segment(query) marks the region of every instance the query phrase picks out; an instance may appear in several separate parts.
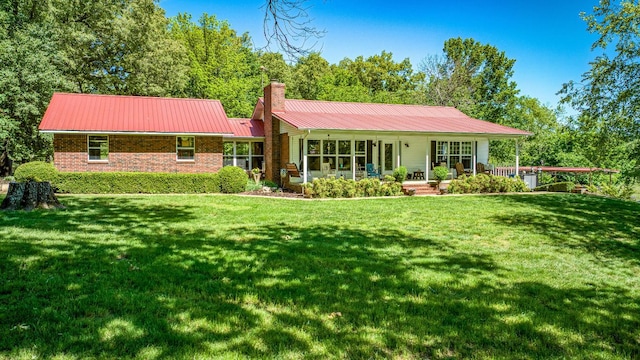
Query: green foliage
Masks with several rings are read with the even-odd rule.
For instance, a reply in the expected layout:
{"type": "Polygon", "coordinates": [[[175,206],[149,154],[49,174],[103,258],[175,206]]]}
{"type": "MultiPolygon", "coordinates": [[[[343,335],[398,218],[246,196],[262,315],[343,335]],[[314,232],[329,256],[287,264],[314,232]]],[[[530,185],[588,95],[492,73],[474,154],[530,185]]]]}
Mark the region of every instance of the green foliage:
{"type": "Polygon", "coordinates": [[[602,51],[590,64],[590,69],[582,75],[582,80],[578,83],[571,81],[562,86],[563,103],[570,105],[579,113],[573,120],[575,128],[583,135],[581,145],[589,160],[598,167],[635,169],[622,174],[629,178],[640,179],[640,149],[638,140],[640,134],[640,79],[638,75],[640,68],[640,3],[631,0],[611,1],[602,1],[593,8],[593,14],[580,14],[588,26],[588,31],[599,36],[592,46],[592,50],[602,51]]]}
{"type": "Polygon", "coordinates": [[[250,116],[260,92],[260,73],[257,54],[251,50],[253,46],[250,38],[247,34],[239,35],[233,30],[228,22],[219,20],[213,15],[209,15],[205,13],[199,19],[197,24],[192,21],[191,15],[181,14],[171,19],[170,30],[173,37],[178,40],[187,51],[189,64],[188,79],[183,95],[187,97],[216,99],[220,100],[228,116],[233,117],[250,116]]]}
{"type": "Polygon", "coordinates": [[[475,193],[497,193],[526,192],[530,191],[524,182],[518,178],[509,178],[501,176],[497,176],[484,174],[478,174],[475,176],[466,176],[464,175],[457,179],[451,181],[447,191],[452,194],[475,193]]]}
{"type": "Polygon", "coordinates": [[[234,166],[224,166],[218,173],[220,180],[220,191],[223,193],[237,193],[245,191],[246,186],[248,177],[246,172],[242,168],[234,166]]]}
{"type": "Polygon", "coordinates": [[[59,174],[57,170],[53,164],[45,162],[39,161],[35,161],[26,163],[19,166],[16,170],[14,176],[18,182],[22,182],[30,180],[39,182],[46,181],[50,182],[55,184],[58,178],[59,174]]]}
{"type": "Polygon", "coordinates": [[[549,184],[541,185],[534,188],[534,191],[539,191],[562,192],[572,192],[575,188],[575,183],[568,181],[564,181],[566,182],[557,182],[549,184]]]}
{"type": "Polygon", "coordinates": [[[506,116],[515,99],[517,92],[516,83],[511,80],[515,60],[507,58],[505,54],[493,46],[482,44],[472,39],[451,38],[444,43],[443,58],[433,58],[422,66],[426,73],[429,81],[427,87],[427,96],[429,103],[442,106],[454,106],[472,117],[478,118],[497,123],[501,123],[506,116]]]}
{"type": "Polygon", "coordinates": [[[624,184],[602,184],[600,188],[593,186],[588,188],[589,193],[597,194],[619,199],[628,200],[630,199],[634,192],[634,190],[632,186],[622,183],[624,184]]]}
{"type": "Polygon", "coordinates": [[[77,194],[134,194],[138,193],[155,194],[182,193],[220,193],[220,178],[217,173],[209,174],[156,173],[114,172],[60,172],[55,185],[59,192],[77,194]]]}
{"type": "Polygon", "coordinates": [[[406,180],[408,171],[406,167],[404,166],[399,166],[398,168],[394,169],[393,174],[395,181],[402,183],[406,180]]]}
{"type": "Polygon", "coordinates": [[[350,179],[336,178],[338,179],[324,178],[315,179],[308,187],[312,190],[312,196],[318,198],[342,198],[365,197],[396,196],[402,195],[402,183],[396,182],[393,177],[389,176],[389,179],[383,182],[377,179],[364,179],[357,181],[350,179]]]}
{"type": "Polygon", "coordinates": [[[262,189],[262,184],[256,182],[252,180],[247,180],[245,188],[245,191],[257,191],[262,189]]]}
{"type": "Polygon", "coordinates": [[[433,172],[434,178],[438,181],[436,182],[440,182],[446,179],[449,173],[449,171],[446,167],[442,166],[438,166],[434,167],[433,172]]]}
{"type": "Polygon", "coordinates": [[[263,185],[273,189],[275,188],[279,188],[279,185],[276,183],[270,180],[264,180],[263,183],[263,185]]]}
{"type": "Polygon", "coordinates": [[[550,184],[554,182],[554,177],[550,174],[546,172],[542,172],[538,177],[539,184],[541,185],[550,184]]]}

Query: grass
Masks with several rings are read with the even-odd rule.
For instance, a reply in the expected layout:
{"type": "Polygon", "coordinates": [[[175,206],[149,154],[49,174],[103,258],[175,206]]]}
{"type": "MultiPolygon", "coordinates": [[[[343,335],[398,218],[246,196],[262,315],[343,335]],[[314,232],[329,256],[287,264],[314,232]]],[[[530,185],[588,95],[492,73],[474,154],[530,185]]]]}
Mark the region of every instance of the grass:
{"type": "Polygon", "coordinates": [[[378,358],[419,359],[477,358],[518,359],[559,358],[624,359],[640,358],[640,204],[580,195],[529,195],[437,197],[327,201],[303,201],[232,196],[63,196],[67,211],[0,212],[0,359],[53,358],[57,359],[112,358],[166,359],[183,358],[373,359],[378,358]]]}

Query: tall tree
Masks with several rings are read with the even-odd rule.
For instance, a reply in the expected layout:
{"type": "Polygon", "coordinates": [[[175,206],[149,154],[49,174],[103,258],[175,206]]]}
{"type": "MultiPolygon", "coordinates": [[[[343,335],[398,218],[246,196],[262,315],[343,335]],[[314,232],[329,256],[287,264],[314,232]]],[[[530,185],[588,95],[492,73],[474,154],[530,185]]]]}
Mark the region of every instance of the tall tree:
{"type": "Polygon", "coordinates": [[[164,15],[164,11],[152,0],[119,0],[97,1],[69,0],[52,0],[60,47],[65,57],[64,72],[75,84],[77,92],[93,92],[132,95],[168,96],[177,94],[186,82],[187,60],[181,45],[170,37],[167,28],[168,22],[164,15]]]}
{"type": "Polygon", "coordinates": [[[619,1],[601,0],[598,6],[594,6],[592,14],[581,13],[582,18],[587,22],[588,31],[599,36],[592,46],[592,50],[600,49],[602,53],[591,63],[591,69],[582,75],[582,80],[578,83],[571,81],[563,85],[560,92],[563,96],[563,102],[570,105],[580,113],[575,120],[579,129],[588,136],[587,156],[598,166],[621,166],[629,177],[640,178],[640,100],[640,26],[640,5],[638,0],[625,0],[619,1]],[[622,152],[622,156],[610,156],[613,149],[617,152],[622,152]],[[620,161],[621,157],[627,160],[620,161]]]}
{"type": "Polygon", "coordinates": [[[14,0],[0,2],[0,40],[0,176],[7,176],[11,171],[11,161],[20,163],[36,159],[43,159],[50,155],[51,137],[39,133],[37,128],[53,92],[58,89],[68,89],[60,72],[60,53],[57,48],[55,35],[48,10],[50,5],[47,1],[33,0],[14,0]]]}
{"type": "Polygon", "coordinates": [[[407,58],[400,62],[393,61],[393,54],[390,52],[382,51],[378,56],[378,54],[365,58],[361,56],[356,57],[353,61],[348,60],[344,60],[340,62],[339,66],[348,70],[351,74],[355,75],[361,84],[368,89],[373,101],[377,102],[408,103],[412,103],[412,93],[417,89],[418,85],[424,78],[424,73],[414,73],[411,61],[407,58]]]}
{"type": "Polygon", "coordinates": [[[219,20],[214,16],[203,14],[197,24],[192,21],[190,15],[180,14],[172,19],[170,28],[173,36],[181,42],[187,50],[190,64],[188,78],[188,83],[184,91],[184,96],[199,98],[219,99],[230,117],[250,116],[260,89],[260,71],[256,53],[252,51],[250,38],[247,34],[239,35],[230,26],[228,22],[219,20]]]}
{"type": "Polygon", "coordinates": [[[454,106],[471,116],[498,123],[505,121],[518,92],[516,83],[512,80],[514,60],[509,58],[495,47],[487,44],[482,44],[472,39],[451,38],[444,43],[443,56],[428,58],[423,64],[421,70],[426,73],[428,81],[426,88],[427,101],[431,104],[445,106],[454,106]]]}
{"type": "Polygon", "coordinates": [[[291,97],[312,100],[317,100],[321,91],[321,85],[322,79],[330,73],[330,65],[318,52],[312,52],[309,55],[299,58],[293,69],[293,83],[291,87],[291,97]]]}

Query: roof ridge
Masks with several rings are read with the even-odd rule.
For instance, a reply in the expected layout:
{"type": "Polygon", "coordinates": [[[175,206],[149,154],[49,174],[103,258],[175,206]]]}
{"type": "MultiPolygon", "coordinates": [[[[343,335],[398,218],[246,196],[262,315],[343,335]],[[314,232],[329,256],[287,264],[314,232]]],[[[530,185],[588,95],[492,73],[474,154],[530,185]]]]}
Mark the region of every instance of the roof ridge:
{"type": "Polygon", "coordinates": [[[222,103],[219,99],[207,99],[189,98],[167,97],[154,96],[136,95],[127,95],[105,94],[79,93],[61,92],[54,92],[53,96],[54,95],[69,95],[76,96],[99,97],[113,97],[124,98],[147,99],[157,99],[168,100],[191,101],[210,101],[222,103]]]}
{"type": "Polygon", "coordinates": [[[439,108],[448,109],[455,109],[461,111],[452,106],[429,105],[419,104],[407,104],[385,103],[361,102],[340,101],[322,100],[300,99],[288,99],[288,98],[284,101],[293,101],[316,102],[322,103],[341,104],[354,104],[361,105],[392,106],[415,107],[439,108]]]}

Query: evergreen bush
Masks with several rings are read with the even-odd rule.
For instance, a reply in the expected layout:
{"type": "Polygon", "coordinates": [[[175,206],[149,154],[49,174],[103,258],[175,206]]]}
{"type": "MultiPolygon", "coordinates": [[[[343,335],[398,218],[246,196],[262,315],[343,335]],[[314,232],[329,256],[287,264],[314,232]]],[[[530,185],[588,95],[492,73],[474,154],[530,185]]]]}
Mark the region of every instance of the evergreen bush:
{"type": "Polygon", "coordinates": [[[478,174],[474,176],[462,176],[458,179],[453,180],[448,187],[448,192],[452,194],[475,193],[494,193],[517,192],[529,192],[525,182],[518,178],[509,178],[501,176],[497,176],[484,174],[478,174]]]}
{"type": "Polygon", "coordinates": [[[234,166],[226,166],[221,169],[218,173],[220,182],[220,191],[223,193],[239,193],[245,191],[247,181],[248,177],[247,173],[242,168],[234,166]]]}
{"type": "Polygon", "coordinates": [[[402,184],[405,180],[406,180],[408,172],[407,168],[404,166],[399,166],[398,168],[394,169],[393,174],[394,180],[402,184]]]}
{"type": "Polygon", "coordinates": [[[155,194],[178,193],[220,193],[220,184],[219,175],[215,173],[199,174],[159,173],[119,172],[60,172],[55,183],[58,192],[80,194],[133,194],[138,193],[155,194]]]}
{"type": "Polygon", "coordinates": [[[41,161],[34,161],[27,163],[23,164],[17,167],[14,174],[16,181],[21,182],[32,180],[37,182],[48,181],[52,183],[55,183],[58,177],[58,172],[53,164],[41,161]]]}

